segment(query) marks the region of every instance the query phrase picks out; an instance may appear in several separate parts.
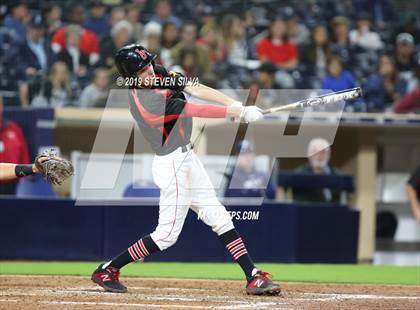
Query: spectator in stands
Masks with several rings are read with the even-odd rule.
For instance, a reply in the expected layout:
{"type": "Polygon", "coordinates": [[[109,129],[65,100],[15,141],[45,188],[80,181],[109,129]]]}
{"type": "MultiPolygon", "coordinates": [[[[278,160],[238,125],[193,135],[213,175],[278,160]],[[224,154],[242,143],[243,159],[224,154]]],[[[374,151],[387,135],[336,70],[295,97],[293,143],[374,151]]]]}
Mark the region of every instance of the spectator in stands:
{"type": "Polygon", "coordinates": [[[394,32],[393,41],[395,42],[397,36],[401,33],[408,33],[412,35],[414,39],[414,42],[420,42],[420,28],[418,24],[417,26],[417,16],[415,12],[407,12],[405,15],[401,26],[397,27],[394,32]]]}
{"type": "Polygon", "coordinates": [[[179,32],[175,23],[168,22],[163,25],[162,30],[160,41],[161,45],[160,58],[162,65],[168,68],[173,65],[171,54],[171,50],[179,41],[179,32]]]}
{"type": "Polygon", "coordinates": [[[135,42],[139,42],[144,39],[143,38],[143,25],[140,21],[140,9],[139,5],[132,3],[134,4],[129,4],[125,6],[125,8],[126,20],[131,23],[133,30],[133,35],[132,33],[133,41],[135,42]]]}
{"type": "Polygon", "coordinates": [[[25,42],[19,47],[18,65],[27,78],[24,79],[28,80],[38,75],[45,76],[48,70],[53,61],[53,54],[50,46],[44,37],[46,25],[42,19],[41,15],[34,15],[27,27],[27,36],[25,42]]]}
{"type": "Polygon", "coordinates": [[[415,44],[414,39],[412,35],[408,33],[401,33],[396,37],[396,42],[395,59],[397,67],[400,72],[405,71],[412,71],[416,65],[415,58],[415,44]]]}
{"type": "Polygon", "coordinates": [[[364,91],[367,104],[367,108],[369,112],[380,112],[388,110],[391,108],[393,109],[393,104],[406,94],[407,88],[407,84],[404,80],[399,78],[398,72],[393,61],[393,58],[388,55],[382,55],[379,60],[378,67],[378,72],[370,76],[364,88],[364,91]]]}
{"type": "Polygon", "coordinates": [[[82,78],[86,77],[88,73],[89,61],[89,55],[83,51],[80,47],[80,43],[82,35],[84,30],[78,25],[73,24],[66,27],[66,38],[65,47],[61,49],[57,54],[57,60],[64,62],[67,66],[71,72],[72,72],[78,77],[82,78]]]}
{"type": "Polygon", "coordinates": [[[224,47],[223,42],[222,36],[219,30],[215,25],[211,24],[207,24],[201,28],[200,33],[200,37],[197,41],[197,44],[201,46],[201,45],[205,47],[208,52],[208,57],[212,65],[220,64],[225,60],[226,52],[224,47]]]}
{"type": "Polygon", "coordinates": [[[313,28],[311,35],[311,43],[303,48],[303,52],[301,54],[302,63],[305,65],[305,71],[308,75],[314,79],[310,85],[314,88],[318,88],[321,86],[321,82],[324,78],[326,74],[327,63],[327,59],[331,58],[331,45],[328,38],[328,33],[326,27],[322,25],[318,25],[313,28]]]}
{"type": "Polygon", "coordinates": [[[182,74],[186,77],[191,78],[197,77],[201,78],[201,73],[199,70],[197,50],[196,48],[185,46],[180,52],[180,60],[179,65],[172,66],[172,70],[176,72],[180,72],[182,74]]]}
{"type": "Polygon", "coordinates": [[[93,0],[90,4],[90,14],[86,19],[83,24],[84,28],[93,32],[97,35],[99,39],[101,39],[109,35],[110,27],[108,17],[106,13],[106,7],[101,0],[93,0]]]}
{"type": "MultiPolygon", "coordinates": [[[[329,163],[331,154],[330,145],[328,141],[322,138],[315,138],[310,141],[307,150],[308,163],[299,167],[294,171],[297,173],[319,175],[332,175],[337,174],[335,170],[329,163]]],[[[324,189],[314,190],[303,190],[293,189],[293,199],[296,201],[319,202],[340,202],[340,193],[327,188],[324,189]]]]}
{"type": "Polygon", "coordinates": [[[416,221],[420,223],[420,166],[419,166],[410,177],[407,184],[406,189],[411,209],[412,209],[413,215],[416,220],[416,221]]]}
{"type": "Polygon", "coordinates": [[[48,39],[48,41],[50,41],[52,37],[57,30],[62,27],[62,21],[61,19],[62,15],[62,11],[61,7],[57,4],[55,4],[51,3],[44,8],[43,13],[43,18],[46,24],[47,24],[46,35],[48,39]]]}
{"type": "Polygon", "coordinates": [[[258,58],[262,61],[267,61],[275,64],[278,68],[283,69],[292,69],[296,67],[298,63],[298,52],[296,47],[294,43],[290,41],[286,32],[286,27],[284,21],[278,18],[271,23],[268,36],[260,40],[257,44],[257,54],[258,58]]]}
{"type": "Polygon", "coordinates": [[[289,39],[292,42],[296,45],[299,46],[306,44],[308,42],[310,35],[309,31],[305,25],[299,22],[299,17],[296,11],[291,7],[287,7],[284,11],[284,16],[286,24],[286,32],[289,39]]]}
{"type": "Polygon", "coordinates": [[[102,57],[101,61],[101,65],[109,68],[114,65],[114,57],[117,51],[124,46],[132,42],[132,33],[133,29],[132,24],[125,20],[122,20],[114,25],[111,30],[111,38],[101,41],[101,57],[102,57]]]}
{"type": "MultiPolygon", "coordinates": [[[[276,66],[270,63],[264,62],[266,63],[262,63],[258,70],[257,79],[254,81],[257,83],[258,89],[263,89],[263,91],[260,91],[258,97],[258,106],[263,109],[271,108],[279,101],[278,94],[276,90],[281,88],[276,82],[275,78],[275,74],[277,70],[276,66]]],[[[251,84],[254,82],[252,80],[251,84]]]]}
{"type": "Polygon", "coordinates": [[[29,85],[29,102],[31,102],[31,106],[38,107],[59,107],[73,105],[78,91],[77,87],[78,87],[77,83],[72,83],[71,74],[65,62],[58,61],[53,64],[47,81],[37,80],[30,84],[29,85]]]}
{"type": "Polygon", "coordinates": [[[154,21],[150,21],[152,22],[147,23],[144,28],[144,36],[143,41],[140,43],[151,52],[159,56],[160,56],[161,47],[161,43],[162,25],[154,21]]]}
{"type": "MultiPolygon", "coordinates": [[[[25,164],[29,164],[30,162],[28,147],[27,143],[22,130],[16,123],[7,119],[3,115],[3,103],[0,99],[0,162],[5,163],[25,164]]],[[[0,182],[0,195],[14,195],[16,191],[16,180],[11,182],[0,182]]]]}
{"type": "Polygon", "coordinates": [[[249,47],[246,40],[244,23],[237,15],[228,14],[223,17],[221,25],[223,39],[224,41],[225,49],[227,52],[226,58],[228,63],[233,66],[242,67],[250,69],[254,69],[258,68],[259,64],[258,62],[254,67],[253,61],[249,61],[249,47]]]}
{"type": "Polygon", "coordinates": [[[169,0],[158,0],[156,3],[154,10],[154,15],[151,19],[151,21],[154,21],[162,25],[166,22],[170,22],[174,23],[178,26],[176,27],[181,27],[182,23],[182,21],[177,17],[173,15],[172,16],[172,11],[171,4],[169,0]]]}
{"type": "Polygon", "coordinates": [[[205,47],[197,44],[197,27],[195,23],[191,21],[186,21],[181,29],[181,38],[180,42],[173,47],[171,51],[172,60],[174,64],[180,64],[181,60],[181,52],[184,48],[195,49],[199,66],[198,70],[201,74],[201,78],[205,78],[206,80],[210,80],[214,79],[214,72],[213,74],[211,63],[208,57],[208,52],[205,47]]]}
{"type": "Polygon", "coordinates": [[[335,91],[338,91],[350,88],[356,87],[356,83],[351,73],[344,69],[344,65],[340,57],[336,55],[332,55],[327,62],[327,70],[328,74],[324,79],[322,85],[322,89],[327,89],[335,91]]]}
{"type": "Polygon", "coordinates": [[[79,103],[81,108],[100,107],[105,107],[108,96],[110,83],[110,75],[108,69],[104,68],[97,68],[94,72],[94,78],[93,82],[84,89],[81,94],[79,103]]]}
{"type": "Polygon", "coordinates": [[[420,113],[420,59],[419,57],[416,69],[417,82],[417,86],[397,103],[396,104],[395,108],[395,112],[400,113],[409,113],[411,112],[420,113]]]}
{"type": "Polygon", "coordinates": [[[209,5],[203,5],[199,13],[200,13],[202,27],[206,27],[204,26],[210,27],[214,27],[216,24],[216,11],[215,6],[209,5]]]}
{"type": "Polygon", "coordinates": [[[350,67],[353,63],[352,55],[354,51],[350,43],[349,36],[349,22],[347,18],[343,16],[337,16],[333,18],[331,24],[333,29],[334,37],[334,41],[332,45],[332,52],[340,57],[345,65],[350,67]]]}
{"type": "MultiPolygon", "coordinates": [[[[88,56],[88,65],[95,65],[99,59],[99,43],[97,35],[93,32],[85,29],[81,26],[84,21],[84,8],[80,5],[76,4],[69,8],[68,18],[69,22],[69,25],[58,29],[52,38],[52,48],[54,52],[58,54],[59,52],[64,50],[67,46],[66,45],[69,38],[67,34],[67,30],[71,29],[73,33],[71,35],[73,41],[74,37],[77,28],[78,47],[72,46],[73,52],[76,48],[82,53],[88,56]]],[[[77,65],[73,66],[72,64],[71,68],[78,70],[77,65]]],[[[73,53],[72,59],[78,59],[75,55],[77,54],[73,53]]]]}
{"type": "Polygon", "coordinates": [[[110,26],[111,29],[113,27],[119,22],[126,19],[126,12],[124,8],[119,6],[116,6],[111,9],[109,20],[110,26]]]}
{"type": "Polygon", "coordinates": [[[368,50],[379,50],[383,48],[383,43],[380,38],[379,34],[371,30],[371,19],[369,14],[365,12],[359,14],[357,22],[357,29],[352,30],[349,35],[350,43],[363,49],[368,50]]]}
{"type": "Polygon", "coordinates": [[[3,23],[10,33],[15,43],[23,43],[26,37],[26,25],[30,20],[31,17],[29,13],[28,8],[24,1],[13,1],[10,7],[10,13],[5,18],[3,23]]]}
{"type": "Polygon", "coordinates": [[[225,197],[266,197],[270,199],[275,199],[275,190],[273,185],[270,181],[270,174],[258,171],[255,166],[255,153],[254,146],[249,140],[244,140],[236,146],[239,152],[237,159],[237,164],[230,177],[229,175],[230,182],[228,182],[228,186],[225,192],[225,197]]]}

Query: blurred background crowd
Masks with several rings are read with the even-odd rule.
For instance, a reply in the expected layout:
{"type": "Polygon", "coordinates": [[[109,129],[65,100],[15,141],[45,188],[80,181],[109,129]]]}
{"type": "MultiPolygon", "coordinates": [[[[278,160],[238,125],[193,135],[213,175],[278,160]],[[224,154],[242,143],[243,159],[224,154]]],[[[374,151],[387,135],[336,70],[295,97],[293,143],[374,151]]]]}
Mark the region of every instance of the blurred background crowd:
{"type": "MultiPolygon", "coordinates": [[[[189,77],[198,77],[202,83],[218,88],[245,89],[256,87],[263,89],[331,89],[335,91],[358,86],[364,88],[364,99],[347,106],[347,110],[359,112],[418,112],[420,108],[420,91],[418,79],[420,75],[420,5],[418,1],[364,0],[247,1],[137,0],[49,1],[2,1],[0,9],[0,98],[6,106],[58,106],[105,107],[108,92],[117,76],[113,56],[118,49],[129,43],[139,43],[158,55],[157,61],[169,69],[180,72],[189,77]]],[[[266,98],[265,105],[277,104],[274,96],[266,98]]]]}

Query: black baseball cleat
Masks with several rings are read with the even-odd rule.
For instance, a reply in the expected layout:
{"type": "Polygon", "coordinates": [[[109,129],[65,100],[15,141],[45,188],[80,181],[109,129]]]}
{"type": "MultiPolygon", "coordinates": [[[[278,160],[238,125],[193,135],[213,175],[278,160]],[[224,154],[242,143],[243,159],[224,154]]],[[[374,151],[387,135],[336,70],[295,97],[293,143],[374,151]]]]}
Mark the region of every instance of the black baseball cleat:
{"type": "Polygon", "coordinates": [[[268,272],[258,271],[256,273],[248,283],[246,287],[246,290],[247,294],[256,295],[278,295],[282,292],[281,291],[280,285],[273,283],[273,281],[269,278],[270,274],[268,272]]]}
{"type": "Polygon", "coordinates": [[[119,282],[119,277],[120,274],[119,269],[112,267],[108,266],[107,268],[103,268],[103,264],[101,264],[93,273],[91,277],[92,281],[102,287],[105,291],[109,292],[120,293],[127,293],[127,288],[119,282]]]}

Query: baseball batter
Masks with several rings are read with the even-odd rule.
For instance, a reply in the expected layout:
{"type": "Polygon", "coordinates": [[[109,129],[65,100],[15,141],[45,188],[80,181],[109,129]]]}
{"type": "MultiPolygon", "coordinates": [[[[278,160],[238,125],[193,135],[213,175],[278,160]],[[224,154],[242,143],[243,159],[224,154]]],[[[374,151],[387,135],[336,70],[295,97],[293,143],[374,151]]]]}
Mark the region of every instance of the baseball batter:
{"type": "Polygon", "coordinates": [[[153,61],[157,57],[140,45],[133,44],[124,47],[117,52],[115,61],[120,74],[126,79],[139,82],[128,87],[130,110],[140,129],[156,154],[153,161],[152,172],[154,181],[160,189],[159,218],[157,227],[151,234],[143,237],[115,258],[98,266],[90,278],[107,291],[122,293],[127,292],[127,288],[119,281],[120,269],[131,262],[141,260],[155,252],[162,251],[175,244],[182,228],[189,209],[205,215],[202,219],[219,237],[223,244],[243,270],[247,281],[246,290],[247,294],[266,295],[275,295],[280,293],[280,286],[272,282],[268,273],[260,270],[255,267],[241,237],[235,228],[229,215],[224,206],[218,201],[215,191],[203,166],[191,147],[192,117],[213,118],[221,118],[232,117],[239,118],[245,122],[254,122],[262,117],[261,110],[254,106],[244,107],[238,102],[218,91],[200,84],[194,85],[183,83],[184,79],[181,74],[168,71],[153,61]],[[224,105],[199,105],[187,101],[183,92],[187,93],[204,100],[216,102],[224,105]]]}

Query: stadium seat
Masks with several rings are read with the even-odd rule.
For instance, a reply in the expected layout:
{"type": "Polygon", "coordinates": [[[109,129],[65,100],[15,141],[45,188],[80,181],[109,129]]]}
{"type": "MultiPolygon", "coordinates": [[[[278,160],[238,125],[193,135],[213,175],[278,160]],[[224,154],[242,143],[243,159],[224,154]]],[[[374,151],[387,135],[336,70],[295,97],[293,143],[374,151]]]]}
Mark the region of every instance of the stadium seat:
{"type": "Polygon", "coordinates": [[[39,175],[34,175],[36,176],[29,177],[25,179],[20,180],[17,186],[16,191],[16,196],[19,197],[57,197],[57,194],[53,190],[51,185],[39,175]]]}

